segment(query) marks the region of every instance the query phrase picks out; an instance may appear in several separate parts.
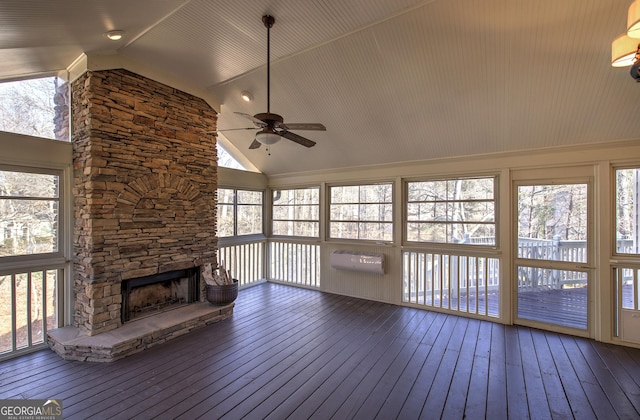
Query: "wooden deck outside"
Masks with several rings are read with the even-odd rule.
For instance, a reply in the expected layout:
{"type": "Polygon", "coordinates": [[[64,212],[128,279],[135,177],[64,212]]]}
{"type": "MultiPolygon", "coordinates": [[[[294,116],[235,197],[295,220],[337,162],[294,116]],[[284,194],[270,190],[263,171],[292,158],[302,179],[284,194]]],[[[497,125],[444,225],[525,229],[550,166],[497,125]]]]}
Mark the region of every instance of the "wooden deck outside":
{"type": "Polygon", "coordinates": [[[515,327],[274,284],[264,284],[241,291],[232,318],[119,361],[101,364],[64,361],[49,349],[0,363],[0,399],[62,399],[65,418],[230,418],[406,419],[421,418],[472,419],[581,418],[640,418],[640,349],[609,345],[585,339],[520,327],[515,327]]]}

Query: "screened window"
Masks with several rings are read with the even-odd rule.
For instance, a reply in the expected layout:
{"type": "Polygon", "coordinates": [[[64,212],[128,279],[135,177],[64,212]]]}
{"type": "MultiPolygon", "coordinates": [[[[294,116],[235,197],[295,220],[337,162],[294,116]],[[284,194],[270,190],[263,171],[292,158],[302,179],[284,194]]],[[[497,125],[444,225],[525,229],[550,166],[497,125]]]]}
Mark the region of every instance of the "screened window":
{"type": "Polygon", "coordinates": [[[217,143],[217,148],[218,166],[242,170],[248,170],[234,158],[220,143],[217,143]]]}
{"type": "Polygon", "coordinates": [[[615,174],[616,213],[615,217],[616,223],[616,252],[619,254],[640,254],[639,235],[640,231],[637,221],[640,214],[639,208],[640,202],[639,198],[640,188],[639,184],[640,180],[640,168],[627,168],[623,169],[616,169],[615,174]]]}
{"type": "Polygon", "coordinates": [[[333,186],[329,188],[330,206],[330,225],[330,238],[384,241],[393,241],[393,188],[391,183],[382,183],[380,184],[344,186],[333,186]]]}
{"type": "Polygon", "coordinates": [[[69,141],[70,137],[69,124],[68,83],[57,77],[42,78],[0,83],[0,130],[15,133],[39,137],[69,141]]]}
{"type": "Polygon", "coordinates": [[[487,245],[496,245],[495,198],[495,177],[486,178],[468,178],[407,182],[406,225],[406,235],[407,241],[414,242],[457,243],[487,245]]]}
{"type": "Polygon", "coordinates": [[[60,176],[53,174],[44,174],[10,171],[0,171],[0,257],[53,253],[57,253],[59,248],[60,182],[60,176]]]}
{"type": "Polygon", "coordinates": [[[217,224],[218,236],[222,237],[239,236],[263,233],[263,193],[259,191],[242,190],[218,188],[217,224]]]}
{"type": "Polygon", "coordinates": [[[319,237],[319,188],[308,188],[277,190],[273,191],[273,205],[272,210],[273,220],[272,231],[273,235],[278,235],[308,237],[319,237]]]}

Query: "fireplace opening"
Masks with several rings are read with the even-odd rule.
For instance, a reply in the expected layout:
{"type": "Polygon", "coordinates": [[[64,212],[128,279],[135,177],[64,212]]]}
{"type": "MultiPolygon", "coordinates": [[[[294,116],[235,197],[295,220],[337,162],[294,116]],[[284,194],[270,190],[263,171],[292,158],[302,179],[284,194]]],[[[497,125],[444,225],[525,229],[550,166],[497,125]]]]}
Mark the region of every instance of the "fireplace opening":
{"type": "Polygon", "coordinates": [[[122,323],[179,307],[199,300],[199,286],[200,268],[177,270],[122,281],[122,323]]]}

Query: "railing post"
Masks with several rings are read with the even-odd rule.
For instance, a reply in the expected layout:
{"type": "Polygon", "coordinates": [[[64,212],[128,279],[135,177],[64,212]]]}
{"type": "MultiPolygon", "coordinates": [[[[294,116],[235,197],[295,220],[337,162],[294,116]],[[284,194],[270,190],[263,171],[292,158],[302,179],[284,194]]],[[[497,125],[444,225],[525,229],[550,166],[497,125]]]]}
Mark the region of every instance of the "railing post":
{"type": "MultiPolygon", "coordinates": [[[[553,237],[552,248],[552,253],[551,260],[562,260],[560,253],[561,238],[558,234],[553,237]]],[[[551,279],[552,283],[551,286],[555,289],[561,289],[562,287],[559,271],[554,269],[552,270],[551,279]]]]}

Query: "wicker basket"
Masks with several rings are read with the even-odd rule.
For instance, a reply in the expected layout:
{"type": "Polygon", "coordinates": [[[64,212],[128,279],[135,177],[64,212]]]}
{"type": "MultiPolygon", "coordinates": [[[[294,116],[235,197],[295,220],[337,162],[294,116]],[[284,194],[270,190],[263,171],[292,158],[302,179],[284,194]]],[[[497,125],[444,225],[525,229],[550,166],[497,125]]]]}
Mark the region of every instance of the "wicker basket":
{"type": "Polygon", "coordinates": [[[206,284],[206,288],[207,300],[211,303],[215,305],[226,305],[234,302],[237,297],[238,293],[238,280],[233,278],[233,284],[229,285],[214,285],[206,284]]]}

